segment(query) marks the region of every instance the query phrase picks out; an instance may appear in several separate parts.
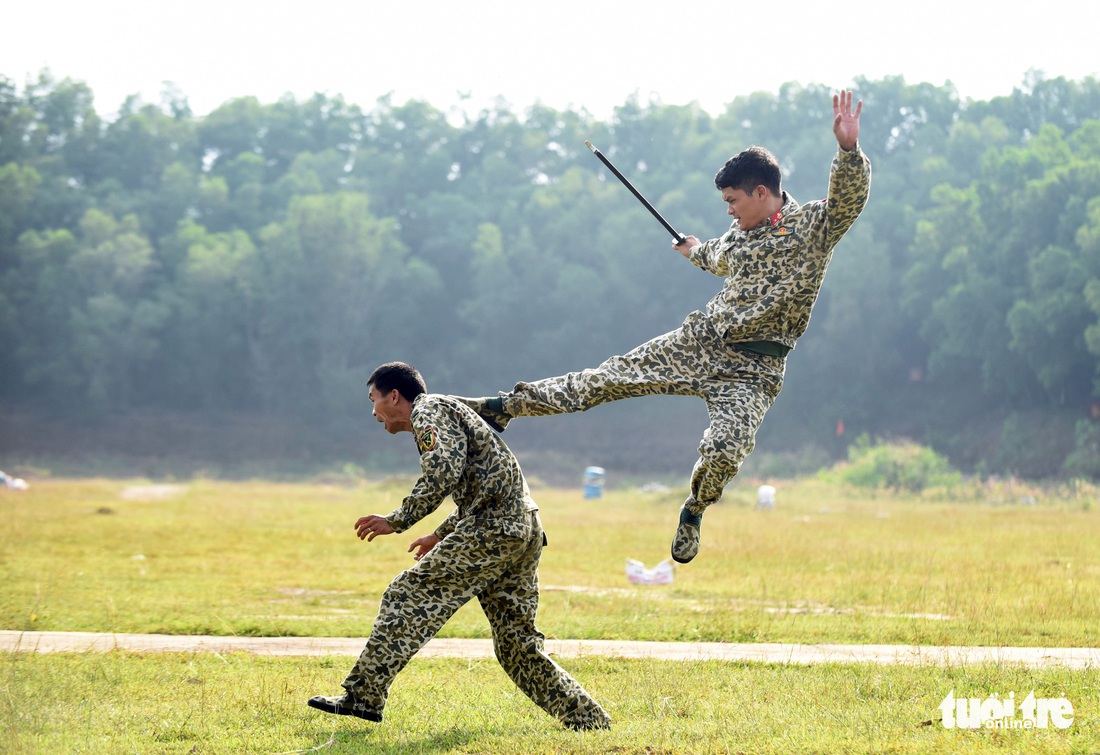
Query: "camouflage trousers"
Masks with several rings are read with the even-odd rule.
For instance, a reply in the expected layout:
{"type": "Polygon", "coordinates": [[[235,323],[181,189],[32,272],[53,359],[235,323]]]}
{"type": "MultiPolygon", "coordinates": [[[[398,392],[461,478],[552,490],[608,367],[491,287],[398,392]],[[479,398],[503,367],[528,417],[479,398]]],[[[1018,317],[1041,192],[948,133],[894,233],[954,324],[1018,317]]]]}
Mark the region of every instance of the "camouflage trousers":
{"type": "Polygon", "coordinates": [[[541,708],[567,725],[597,728],[610,722],[609,716],[581,685],[544,652],[544,636],[534,625],[539,601],[538,566],[544,541],[537,511],[530,511],[523,537],[505,535],[491,523],[468,516],[413,567],[399,574],[385,590],[370,637],[347,679],[341,684],[352,698],[381,714],[393,680],[406,664],[460,607],[476,596],[490,624],[496,658],[519,689],[541,708]]]}
{"type": "Polygon", "coordinates": [[[518,382],[510,393],[501,393],[505,412],[513,417],[540,416],[583,411],[606,402],[646,395],[693,395],[705,400],[710,422],[698,446],[699,456],[691,474],[691,495],[684,504],[696,514],[720,499],[725,487],[739,471],[741,463],[754,448],[756,432],[783,385],[785,359],[735,349],[714,333],[702,312],[692,312],[680,328],[653,339],[620,356],[613,356],[597,367],[533,382],[518,382]]]}

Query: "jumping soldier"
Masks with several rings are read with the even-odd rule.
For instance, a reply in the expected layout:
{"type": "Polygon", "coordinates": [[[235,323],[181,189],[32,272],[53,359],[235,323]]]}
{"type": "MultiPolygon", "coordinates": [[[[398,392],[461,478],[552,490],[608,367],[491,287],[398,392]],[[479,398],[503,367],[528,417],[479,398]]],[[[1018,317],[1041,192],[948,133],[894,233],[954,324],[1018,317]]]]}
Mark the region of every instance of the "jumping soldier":
{"type": "Polygon", "coordinates": [[[532,382],[522,382],[496,397],[461,399],[501,432],[512,418],[584,411],[602,403],[630,397],[661,394],[694,395],[706,401],[710,423],[704,433],[671,549],[672,558],[683,564],[692,560],[699,550],[702,513],[717,501],[755,445],[756,432],[783,385],[786,356],[806,329],[834,248],[862,211],[869,195],[871,167],[858,145],[861,100],[852,110],[852,94],[844,89],[833,97],[833,129],[839,148],[832,162],[827,199],[800,205],[782,189],[779,163],[768,150],[754,146],[729,159],[715,177],[715,184],[734,219],[726,234],[703,243],[691,235],[672,247],[699,268],[726,279],[723,288],[707,305],[705,312],[691,312],[680,327],[590,369],[532,382]]]}

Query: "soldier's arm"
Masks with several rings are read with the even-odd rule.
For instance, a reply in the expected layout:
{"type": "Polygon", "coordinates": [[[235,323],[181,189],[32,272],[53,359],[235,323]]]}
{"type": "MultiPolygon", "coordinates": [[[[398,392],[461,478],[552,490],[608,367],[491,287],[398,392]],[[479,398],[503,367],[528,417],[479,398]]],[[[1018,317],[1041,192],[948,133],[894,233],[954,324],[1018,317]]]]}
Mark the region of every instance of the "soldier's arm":
{"type": "Polygon", "coordinates": [[[729,268],[725,255],[720,253],[720,249],[729,233],[725,235],[690,247],[685,257],[694,265],[717,276],[724,277],[729,274],[729,268]]]}
{"type": "Polygon", "coordinates": [[[871,164],[858,145],[854,144],[850,151],[839,150],[833,160],[830,175],[829,193],[827,203],[826,248],[831,249],[853,224],[866,205],[869,194],[871,174],[871,164]]]}
{"type": "Polygon", "coordinates": [[[454,416],[444,411],[432,410],[417,417],[414,432],[419,450],[422,474],[415,483],[412,490],[399,507],[385,517],[396,532],[403,532],[420,520],[434,512],[459,481],[466,461],[467,441],[461,426],[454,416]]]}
{"type": "Polygon", "coordinates": [[[871,169],[869,161],[859,148],[860,120],[863,104],[861,99],[852,105],[853,95],[850,91],[842,90],[833,97],[833,129],[838,145],[838,151],[832,163],[827,208],[826,248],[831,249],[851,226],[865,207],[869,193],[871,169]]]}

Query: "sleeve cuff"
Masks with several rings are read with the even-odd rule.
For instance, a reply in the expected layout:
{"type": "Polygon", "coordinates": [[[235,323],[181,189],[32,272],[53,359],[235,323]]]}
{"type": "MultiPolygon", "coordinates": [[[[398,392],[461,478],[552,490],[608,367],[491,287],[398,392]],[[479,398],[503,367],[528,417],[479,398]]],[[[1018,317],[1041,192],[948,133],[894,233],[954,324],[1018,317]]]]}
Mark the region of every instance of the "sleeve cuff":
{"type": "Polygon", "coordinates": [[[395,533],[401,533],[408,529],[407,523],[400,517],[399,513],[396,510],[385,517],[386,520],[393,529],[395,533]]]}

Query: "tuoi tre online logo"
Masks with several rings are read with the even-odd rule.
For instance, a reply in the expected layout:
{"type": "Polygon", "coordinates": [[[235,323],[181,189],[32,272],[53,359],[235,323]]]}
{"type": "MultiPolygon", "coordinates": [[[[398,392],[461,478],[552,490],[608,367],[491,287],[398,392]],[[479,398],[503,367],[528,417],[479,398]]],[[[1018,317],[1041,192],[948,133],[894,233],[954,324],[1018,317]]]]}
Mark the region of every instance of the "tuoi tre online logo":
{"type": "Polygon", "coordinates": [[[976,698],[956,698],[952,689],[938,706],[943,715],[942,721],[944,728],[975,729],[1045,729],[1051,726],[1064,730],[1073,724],[1074,709],[1068,698],[1036,698],[1033,690],[1017,706],[1014,693],[1010,693],[1007,699],[992,695],[984,699],[976,698]]]}

